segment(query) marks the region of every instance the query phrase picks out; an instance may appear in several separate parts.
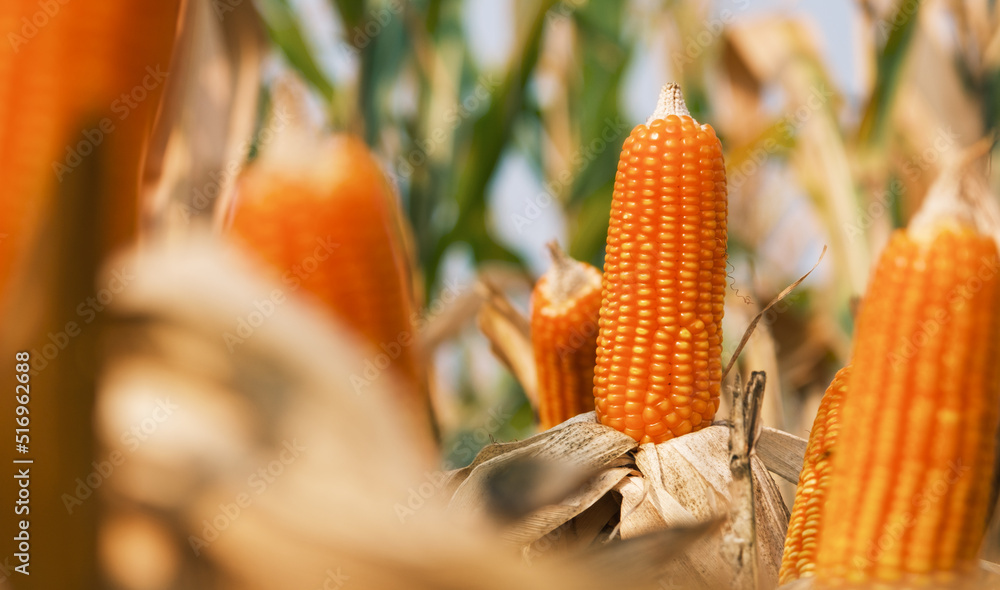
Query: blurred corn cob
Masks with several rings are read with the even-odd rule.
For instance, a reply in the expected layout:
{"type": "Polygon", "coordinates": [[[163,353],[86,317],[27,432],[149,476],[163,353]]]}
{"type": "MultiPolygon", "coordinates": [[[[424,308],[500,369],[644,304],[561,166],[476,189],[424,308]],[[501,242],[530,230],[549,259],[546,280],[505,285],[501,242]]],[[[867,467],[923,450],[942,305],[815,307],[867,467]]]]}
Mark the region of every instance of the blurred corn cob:
{"type": "Polygon", "coordinates": [[[11,47],[0,53],[0,178],[4,178],[6,187],[0,199],[0,293],[4,292],[17,260],[23,257],[61,183],[70,181],[88,158],[100,165],[101,182],[108,188],[98,196],[102,213],[103,250],[121,245],[136,233],[142,151],[167,78],[180,1],[167,0],[146,5],[120,1],[80,3],[56,1],[7,0],[0,7],[0,27],[11,47]]]}
{"type": "Polygon", "coordinates": [[[973,174],[944,173],[907,230],[896,231],[879,260],[858,318],[853,367],[843,404],[841,433],[833,463],[816,567],[818,581],[896,582],[944,585],[961,581],[978,566],[977,556],[988,519],[1000,401],[1000,361],[997,336],[1000,331],[1000,265],[995,240],[983,233],[996,231],[981,224],[985,216],[961,201],[976,196],[982,204],[996,198],[989,194],[967,195],[969,186],[985,192],[985,184],[972,184],[973,174]]]}
{"type": "Polygon", "coordinates": [[[690,117],[676,83],[663,88],[657,109],[647,123],[636,127],[624,144],[616,178],[606,253],[595,381],[596,412],[601,422],[624,432],[641,442],[660,442],[700,429],[710,424],[718,407],[721,377],[722,323],[726,274],[727,209],[725,172],[720,144],[711,125],[701,125],[690,117]]]}
{"type": "Polygon", "coordinates": [[[594,410],[593,381],[596,352],[597,325],[601,301],[601,273],[591,265],[571,259],[561,250],[555,241],[549,244],[554,265],[536,283],[532,296],[531,335],[535,362],[537,369],[540,428],[546,430],[576,415],[594,410]]]}
{"type": "MultiPolygon", "coordinates": [[[[6,0],[0,4],[0,28],[5,45],[0,54],[0,177],[5,183],[0,195],[0,297],[5,311],[0,345],[4,358],[14,358],[14,351],[31,351],[33,389],[47,392],[31,399],[31,453],[43,457],[58,457],[58,461],[33,465],[32,501],[41,506],[61,506],[77,478],[91,472],[96,458],[91,419],[100,364],[99,347],[104,306],[97,304],[81,313],[85,301],[94,301],[96,268],[109,250],[135,238],[145,146],[169,73],[180,4],[179,0],[145,3],[117,0],[89,2],[6,0]]],[[[93,500],[68,510],[32,510],[31,547],[38,555],[60,555],[58,568],[31,568],[36,587],[71,588],[99,578],[96,551],[67,551],[67,547],[95,547],[101,502],[93,500]]],[[[0,520],[4,529],[16,528],[19,518],[11,512],[0,520]]],[[[5,396],[0,410],[13,416],[13,396],[5,396]]],[[[5,380],[13,380],[13,364],[0,371],[5,380]]],[[[5,459],[23,458],[10,449],[1,456],[5,459]]]]}
{"type": "Polygon", "coordinates": [[[779,583],[784,584],[800,578],[814,575],[819,532],[822,526],[822,511],[828,494],[831,459],[840,429],[840,410],[851,370],[849,365],[839,371],[826,391],[819,406],[811,431],[803,465],[800,475],[784,547],[779,583]]]}
{"type": "MultiPolygon", "coordinates": [[[[426,390],[418,360],[418,335],[414,331],[415,306],[407,255],[398,229],[401,222],[395,192],[373,155],[359,138],[343,135],[321,138],[302,137],[294,124],[287,132],[288,139],[278,139],[240,179],[231,229],[244,244],[279,273],[290,292],[302,287],[371,345],[369,358],[377,373],[386,369],[402,380],[410,398],[426,404],[426,390]]],[[[356,386],[363,391],[374,374],[369,371],[356,386]]]]}

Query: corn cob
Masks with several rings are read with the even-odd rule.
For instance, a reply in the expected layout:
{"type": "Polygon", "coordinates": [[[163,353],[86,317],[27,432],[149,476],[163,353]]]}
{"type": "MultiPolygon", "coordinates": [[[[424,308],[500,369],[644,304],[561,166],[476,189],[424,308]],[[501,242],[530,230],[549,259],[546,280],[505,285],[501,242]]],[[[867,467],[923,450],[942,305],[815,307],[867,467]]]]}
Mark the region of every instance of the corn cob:
{"type": "Polygon", "coordinates": [[[895,582],[946,585],[977,566],[976,557],[987,522],[1000,398],[1000,367],[997,342],[1000,313],[997,267],[999,263],[995,241],[957,223],[938,222],[928,232],[896,231],[877,264],[857,322],[854,363],[842,409],[841,434],[833,461],[816,566],[817,580],[824,582],[895,582]]]}
{"type": "Polygon", "coordinates": [[[415,393],[424,391],[417,359],[416,335],[411,322],[415,317],[412,283],[402,242],[395,232],[398,221],[394,192],[378,163],[361,140],[346,135],[329,138],[307,152],[301,147],[285,150],[278,148],[279,157],[262,156],[241,178],[231,228],[249,249],[279,272],[290,291],[301,288],[320,301],[343,322],[371,344],[373,353],[390,357],[393,372],[415,393]]]}
{"type": "Polygon", "coordinates": [[[851,370],[848,366],[839,371],[826,391],[819,406],[810,434],[786,537],[781,568],[779,574],[779,584],[785,584],[800,578],[814,575],[818,537],[822,524],[822,513],[828,491],[831,461],[840,429],[840,410],[851,370]]]}
{"type": "Polygon", "coordinates": [[[0,4],[0,28],[10,46],[0,53],[0,177],[6,181],[0,204],[0,297],[4,292],[16,264],[37,237],[39,224],[62,182],[75,180],[76,167],[99,165],[101,182],[108,189],[100,195],[106,250],[121,244],[135,233],[142,146],[159,103],[164,80],[142,86],[147,66],[168,71],[181,1],[173,0],[143,4],[121,0],[77,3],[6,0],[0,4]],[[142,100],[133,100],[133,89],[141,87],[142,100]],[[90,155],[100,149],[102,156],[90,155]],[[103,131],[99,124],[107,118],[103,131]]]}
{"type": "Polygon", "coordinates": [[[606,252],[595,380],[596,411],[601,422],[630,435],[640,442],[660,442],[709,426],[718,407],[721,376],[722,324],[726,274],[727,215],[726,182],[721,146],[711,126],[698,124],[689,114],[676,84],[665,85],[656,111],[646,124],[637,126],[624,144],[617,171],[606,252]]]}
{"type": "Polygon", "coordinates": [[[593,385],[598,318],[601,302],[601,272],[591,265],[569,258],[554,241],[548,245],[555,265],[537,281],[532,297],[531,338],[538,378],[539,416],[541,429],[548,429],[576,415],[594,410],[593,385]]]}

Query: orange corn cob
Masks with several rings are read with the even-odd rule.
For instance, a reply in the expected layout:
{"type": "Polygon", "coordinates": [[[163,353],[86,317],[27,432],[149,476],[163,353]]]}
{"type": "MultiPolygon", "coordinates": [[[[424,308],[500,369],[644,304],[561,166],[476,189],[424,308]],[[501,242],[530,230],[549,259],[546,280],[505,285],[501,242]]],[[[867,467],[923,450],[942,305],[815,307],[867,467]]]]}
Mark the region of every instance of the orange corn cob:
{"type": "Polygon", "coordinates": [[[826,582],[894,582],[944,585],[977,567],[977,555],[986,525],[994,466],[994,449],[1000,403],[1000,361],[996,337],[1000,332],[1000,296],[997,249],[993,240],[959,224],[935,222],[931,232],[896,231],[877,264],[857,322],[853,368],[842,409],[841,434],[833,461],[816,568],[817,581],[826,582]]]}
{"type": "Polygon", "coordinates": [[[829,487],[831,460],[840,429],[840,411],[851,370],[848,365],[839,371],[826,391],[819,406],[810,434],[785,541],[782,564],[779,574],[779,584],[784,584],[800,578],[814,575],[818,538],[822,523],[822,513],[829,487]]]}
{"type": "Polygon", "coordinates": [[[0,53],[0,175],[6,186],[0,197],[0,298],[16,266],[38,235],[39,224],[63,182],[79,182],[82,167],[99,167],[98,175],[105,190],[101,195],[102,234],[106,239],[105,250],[122,244],[135,233],[142,151],[166,81],[162,75],[148,77],[147,67],[168,73],[181,0],[138,3],[126,0],[103,0],[99,2],[39,2],[35,0],[5,0],[0,3],[0,25],[6,46],[0,53]]]}
{"type": "Polygon", "coordinates": [[[601,272],[591,265],[569,258],[555,242],[549,244],[554,263],[553,267],[539,279],[533,291],[531,325],[532,343],[538,378],[538,386],[540,429],[548,429],[578,414],[590,411],[594,408],[593,385],[598,318],[601,302],[601,272]]]}
{"type": "Polygon", "coordinates": [[[373,358],[388,356],[393,371],[415,392],[424,392],[417,360],[416,334],[411,324],[415,309],[406,251],[396,230],[399,222],[394,191],[374,157],[360,139],[338,135],[310,148],[277,149],[278,157],[264,156],[249,168],[241,180],[231,228],[253,252],[279,272],[290,291],[302,287],[372,345],[373,358]]]}
{"type": "Polygon", "coordinates": [[[727,215],[726,182],[721,146],[711,126],[698,124],[689,114],[676,84],[665,86],[657,110],[647,123],[636,127],[624,144],[616,178],[606,252],[595,380],[596,411],[600,421],[630,435],[640,442],[660,442],[700,429],[710,424],[718,407],[721,376],[722,324],[726,274],[727,215]]]}

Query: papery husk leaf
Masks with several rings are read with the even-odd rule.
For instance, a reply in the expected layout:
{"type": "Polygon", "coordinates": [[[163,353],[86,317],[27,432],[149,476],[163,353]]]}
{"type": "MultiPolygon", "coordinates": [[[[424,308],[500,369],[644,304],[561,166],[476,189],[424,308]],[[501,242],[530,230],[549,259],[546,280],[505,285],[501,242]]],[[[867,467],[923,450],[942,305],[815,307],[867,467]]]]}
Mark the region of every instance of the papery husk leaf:
{"type": "Polygon", "coordinates": [[[688,579],[676,576],[670,571],[664,571],[663,564],[668,564],[677,559],[678,555],[690,553],[695,550],[701,541],[718,534],[722,520],[715,519],[710,521],[683,527],[675,527],[601,545],[573,557],[601,569],[614,569],[622,573],[623,579],[627,579],[630,584],[655,583],[657,589],[682,588],[693,588],[688,579]]]}
{"type": "Polygon", "coordinates": [[[797,483],[803,464],[808,441],[781,430],[764,426],[755,448],[756,455],[763,461],[769,471],[792,483],[797,483]]]}
{"type": "Polygon", "coordinates": [[[482,448],[478,454],[468,466],[458,469],[449,472],[447,481],[444,488],[449,497],[453,496],[459,485],[467,478],[474,468],[489,460],[545,439],[551,436],[554,431],[576,423],[584,423],[597,424],[596,413],[592,411],[574,417],[546,431],[520,441],[504,442],[496,442],[482,448]]]}
{"type": "MultiPolygon", "coordinates": [[[[544,506],[523,517],[505,530],[502,536],[505,540],[518,545],[527,545],[546,535],[559,527],[569,523],[573,519],[603,499],[608,497],[608,493],[618,485],[633,470],[628,467],[617,467],[602,471],[583,484],[576,492],[555,504],[544,506]]],[[[593,532],[594,537],[617,509],[617,505],[614,511],[609,513],[599,528],[596,523],[590,523],[589,527],[597,528],[593,532]]]]}
{"type": "MultiPolygon", "coordinates": [[[[622,538],[657,527],[657,519],[667,527],[689,525],[692,519],[697,522],[728,515],[732,481],[729,469],[728,428],[714,424],[709,428],[656,445],[644,445],[636,454],[636,465],[646,478],[631,477],[619,489],[623,495],[622,538]],[[629,515],[630,500],[638,492],[646,495],[645,504],[629,515]]],[[[780,495],[763,462],[758,457],[752,457],[758,559],[763,587],[772,587],[776,582],[789,515],[780,495]]],[[[727,587],[735,576],[732,564],[724,558],[721,549],[729,529],[728,522],[717,535],[703,539],[672,564],[668,574],[684,580],[691,579],[691,587],[727,587]]]]}
{"type": "MultiPolygon", "coordinates": [[[[659,445],[646,444],[634,451],[634,467],[627,463],[635,446],[631,438],[622,435],[619,448],[595,454],[595,447],[608,445],[584,440],[588,437],[619,442],[618,432],[595,423],[591,412],[524,441],[486,446],[470,467],[452,474],[461,481],[450,510],[485,511],[482,502],[488,495],[489,482],[503,467],[526,457],[541,457],[605,470],[582,484],[576,492],[515,522],[505,531],[505,539],[520,544],[532,540],[523,550],[530,559],[573,550],[590,543],[599,543],[603,534],[614,544],[669,530],[684,530],[711,522],[719,523],[711,532],[678,548],[672,559],[644,565],[662,580],[678,580],[683,588],[728,586],[735,575],[732,563],[724,557],[723,546],[731,532],[730,510],[732,477],[729,466],[729,428],[719,424],[659,445]],[[612,492],[599,497],[596,492],[616,480],[612,492]],[[621,496],[620,510],[608,511],[607,501],[616,503],[621,496]],[[617,526],[618,535],[608,535],[607,531],[617,526]],[[577,536],[580,529],[587,529],[586,537],[577,536]]],[[[789,514],[763,460],[751,455],[757,554],[762,588],[775,586],[789,514]]],[[[761,440],[781,438],[763,434],[761,440]]],[[[552,477],[565,478],[564,472],[552,477]]]]}
{"type": "MultiPolygon", "coordinates": [[[[571,481],[574,475],[579,478],[575,483],[580,484],[588,477],[611,464],[635,447],[635,441],[629,436],[597,423],[577,422],[533,437],[524,444],[504,449],[509,451],[482,461],[477,457],[478,463],[456,490],[448,507],[455,512],[466,514],[496,511],[495,501],[490,499],[490,482],[495,480],[500,472],[520,460],[531,459],[559,466],[559,478],[571,481]]],[[[499,448],[487,452],[495,453],[499,448]]],[[[566,489],[567,495],[572,490],[566,489]]]]}

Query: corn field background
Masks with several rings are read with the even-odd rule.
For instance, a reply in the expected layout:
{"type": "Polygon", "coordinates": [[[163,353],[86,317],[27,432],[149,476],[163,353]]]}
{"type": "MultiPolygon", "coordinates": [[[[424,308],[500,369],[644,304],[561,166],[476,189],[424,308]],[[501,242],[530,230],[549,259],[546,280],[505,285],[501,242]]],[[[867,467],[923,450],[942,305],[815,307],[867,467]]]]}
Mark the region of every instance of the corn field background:
{"type": "MultiPolygon", "coordinates": [[[[16,574],[15,542],[0,542],[0,588],[394,588],[610,588],[632,562],[622,554],[565,561],[538,559],[530,577],[519,555],[497,556],[499,533],[477,536],[444,524],[444,471],[467,466],[489,442],[523,440],[538,431],[528,393],[495,353],[476,319],[486,300],[500,292],[526,315],[533,282],[551,265],[544,244],[556,239],[571,256],[601,268],[621,142],[653,109],[662,84],[680,83],[693,117],[713,125],[722,142],[729,186],[729,272],[722,363],[728,362],[754,315],[827,252],[814,273],[762,317],[727,380],[765,370],[762,423],[806,439],[823,392],[850,357],[856,303],[892,230],[907,225],[948,159],[985,136],[994,140],[1000,121],[1000,9],[994,0],[767,1],[439,0],[166,0],[137,18],[117,1],[95,11],[91,0],[15,1],[0,9],[0,59],[0,179],[10,178],[0,212],[1,358],[32,351],[31,577],[16,574]],[[417,300],[411,321],[428,384],[435,431],[426,437],[412,413],[386,401],[397,385],[384,369],[396,361],[392,347],[365,349],[309,303],[261,303],[267,276],[249,262],[203,247],[207,236],[226,232],[242,172],[281,146],[290,129],[306,135],[332,131],[354,134],[371,149],[399,197],[405,222],[399,224],[417,300]],[[255,309],[269,318],[230,348],[222,337],[255,309]],[[92,25],[66,37],[73,21],[93,17],[92,25]],[[92,89],[97,79],[116,89],[103,94],[92,89]]],[[[0,532],[17,534],[16,487],[3,472],[0,532]]],[[[0,422],[14,428],[15,400],[0,395],[0,422]]],[[[643,578],[636,587],[684,587],[681,581],[643,578]]],[[[983,558],[1000,559],[1000,538],[994,529],[983,558]]],[[[780,495],[790,507],[796,487],[779,480],[780,495]]],[[[1000,170],[992,166],[989,186],[1000,192],[1000,170]]],[[[0,453],[7,463],[21,457],[7,444],[0,453]]],[[[686,540],[672,537],[657,545],[662,552],[686,540]]],[[[719,417],[730,414],[725,394],[719,417]]]]}

